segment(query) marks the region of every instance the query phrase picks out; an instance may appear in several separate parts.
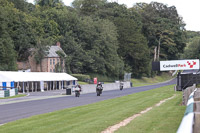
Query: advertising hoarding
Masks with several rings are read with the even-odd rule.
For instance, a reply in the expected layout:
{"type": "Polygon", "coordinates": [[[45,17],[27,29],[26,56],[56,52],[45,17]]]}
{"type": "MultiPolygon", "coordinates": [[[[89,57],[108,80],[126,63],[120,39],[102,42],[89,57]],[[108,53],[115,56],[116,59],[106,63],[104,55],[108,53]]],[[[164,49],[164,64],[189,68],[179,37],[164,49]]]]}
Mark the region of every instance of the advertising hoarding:
{"type": "Polygon", "coordinates": [[[191,59],[187,60],[180,60],[164,61],[160,61],[160,71],[164,71],[177,70],[188,70],[199,69],[199,59],[191,59]]]}

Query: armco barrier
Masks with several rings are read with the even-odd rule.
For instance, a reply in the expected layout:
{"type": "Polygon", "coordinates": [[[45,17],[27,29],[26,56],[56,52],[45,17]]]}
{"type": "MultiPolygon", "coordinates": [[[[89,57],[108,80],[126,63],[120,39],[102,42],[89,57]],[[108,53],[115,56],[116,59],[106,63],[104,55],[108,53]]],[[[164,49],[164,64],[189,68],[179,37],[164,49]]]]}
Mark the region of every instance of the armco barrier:
{"type": "Polygon", "coordinates": [[[190,95],[187,103],[187,107],[183,118],[181,123],[178,129],[177,133],[192,133],[193,131],[194,115],[194,94],[197,90],[196,88],[190,95]]]}

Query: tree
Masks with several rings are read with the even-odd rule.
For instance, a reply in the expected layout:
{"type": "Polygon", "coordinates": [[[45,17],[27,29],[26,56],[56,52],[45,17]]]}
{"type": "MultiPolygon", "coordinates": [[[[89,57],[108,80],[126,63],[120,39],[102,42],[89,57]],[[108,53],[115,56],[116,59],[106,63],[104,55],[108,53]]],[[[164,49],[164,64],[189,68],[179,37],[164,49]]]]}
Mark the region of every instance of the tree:
{"type": "Polygon", "coordinates": [[[98,14],[99,10],[103,7],[106,2],[106,0],[75,0],[72,4],[74,8],[76,8],[79,12],[81,14],[88,16],[96,16],[94,15],[98,14]]]}
{"type": "Polygon", "coordinates": [[[43,71],[42,68],[42,61],[44,58],[44,57],[48,55],[49,47],[48,45],[51,45],[51,41],[50,43],[49,40],[39,39],[35,48],[33,51],[34,51],[33,56],[34,54],[34,58],[36,62],[36,64],[40,65],[40,71],[42,72],[43,71]]]}
{"type": "Polygon", "coordinates": [[[10,35],[11,31],[10,27],[13,25],[13,22],[16,17],[15,17],[13,12],[15,11],[12,4],[7,1],[1,0],[0,1],[0,70],[7,70],[5,71],[12,70],[16,70],[16,61],[17,55],[15,50],[14,49],[14,43],[10,35]]]}
{"type": "Polygon", "coordinates": [[[13,3],[15,8],[23,12],[29,13],[34,10],[35,7],[34,6],[32,3],[29,3],[25,0],[8,0],[8,1],[13,3]]]}
{"type": "MultiPolygon", "coordinates": [[[[177,59],[179,54],[177,54],[183,52],[183,50],[185,46],[185,37],[184,28],[185,24],[183,23],[182,19],[178,14],[176,9],[174,6],[170,7],[168,7],[161,3],[153,2],[150,4],[146,4],[142,3],[138,4],[134,7],[137,12],[141,14],[143,22],[143,32],[148,41],[148,47],[149,45],[150,49],[156,49],[154,48],[157,47],[157,57],[158,61],[161,55],[161,60],[164,59],[177,59]]],[[[152,54],[153,54],[153,50],[152,50],[152,54]]]]}
{"type": "Polygon", "coordinates": [[[120,43],[118,52],[121,57],[123,57],[123,58],[125,62],[125,70],[128,72],[132,72],[132,75],[135,77],[141,77],[144,73],[148,73],[148,65],[150,61],[149,58],[149,54],[147,42],[145,38],[141,33],[141,30],[134,21],[134,20],[127,18],[129,19],[122,18],[120,18],[116,20],[117,25],[120,25],[118,26],[118,30],[119,38],[118,36],[119,43],[120,43]]]}
{"type": "Polygon", "coordinates": [[[62,5],[64,5],[62,1],[63,0],[35,0],[35,4],[38,5],[42,6],[42,7],[46,6],[47,7],[54,7],[62,5]]]}
{"type": "Polygon", "coordinates": [[[185,49],[183,54],[182,57],[188,59],[199,59],[200,57],[200,37],[196,37],[194,38],[190,41],[188,45],[185,49]]]}

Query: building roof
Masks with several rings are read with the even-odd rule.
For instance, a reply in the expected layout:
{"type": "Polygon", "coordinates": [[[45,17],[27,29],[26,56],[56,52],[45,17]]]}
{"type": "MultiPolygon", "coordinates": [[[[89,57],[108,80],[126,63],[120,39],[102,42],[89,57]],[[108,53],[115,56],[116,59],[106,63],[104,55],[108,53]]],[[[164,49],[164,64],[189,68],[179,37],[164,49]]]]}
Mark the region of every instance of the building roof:
{"type": "Polygon", "coordinates": [[[11,81],[18,82],[26,82],[30,81],[28,82],[37,81],[67,81],[76,80],[78,79],[66,73],[59,73],[43,72],[22,72],[0,71],[0,82],[13,82],[11,81]]]}
{"type": "Polygon", "coordinates": [[[59,51],[63,52],[64,55],[66,56],[66,55],[62,49],[61,47],[57,46],[52,46],[49,48],[49,52],[47,56],[48,57],[61,57],[55,52],[59,51]]]}

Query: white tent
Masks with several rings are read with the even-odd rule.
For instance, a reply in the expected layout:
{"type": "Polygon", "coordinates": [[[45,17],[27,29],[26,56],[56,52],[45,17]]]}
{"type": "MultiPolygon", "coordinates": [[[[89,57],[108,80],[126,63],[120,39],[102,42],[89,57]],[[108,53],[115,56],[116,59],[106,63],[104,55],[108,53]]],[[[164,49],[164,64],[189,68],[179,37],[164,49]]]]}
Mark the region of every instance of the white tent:
{"type": "Polygon", "coordinates": [[[43,81],[69,81],[76,80],[78,79],[66,73],[58,73],[42,72],[18,72],[4,71],[0,71],[0,82],[12,82],[10,81],[19,82],[26,82],[43,81]]]}

